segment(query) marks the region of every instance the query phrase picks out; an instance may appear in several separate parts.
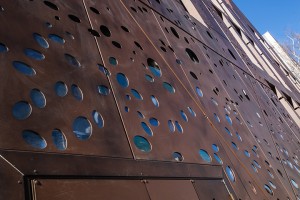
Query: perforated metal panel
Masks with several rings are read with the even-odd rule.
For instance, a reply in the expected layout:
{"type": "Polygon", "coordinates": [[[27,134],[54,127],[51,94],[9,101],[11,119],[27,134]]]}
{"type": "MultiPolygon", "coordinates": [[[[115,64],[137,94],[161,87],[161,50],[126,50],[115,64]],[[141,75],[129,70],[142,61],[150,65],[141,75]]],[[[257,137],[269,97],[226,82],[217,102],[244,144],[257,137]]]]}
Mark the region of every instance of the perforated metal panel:
{"type": "MultiPolygon", "coordinates": [[[[258,34],[247,20],[230,1],[221,2],[240,21],[242,30],[253,42],[267,61],[290,89],[284,87],[268,73],[252,63],[209,0],[192,1],[208,27],[195,20],[186,10],[182,1],[152,0],[107,0],[45,1],[41,0],[27,1],[19,0],[12,2],[2,0],[0,4],[0,20],[1,24],[0,39],[0,78],[1,103],[0,114],[0,150],[3,175],[0,192],[0,199],[79,199],[84,196],[88,199],[196,199],[219,198],[250,199],[296,199],[299,194],[300,175],[299,152],[299,115],[282,103],[287,97],[277,97],[269,83],[296,101],[300,99],[299,92],[279,68],[269,52],[262,44],[258,34]],[[9,173],[12,177],[7,183],[9,173]]],[[[223,15],[227,20],[231,16],[223,15]]]]}

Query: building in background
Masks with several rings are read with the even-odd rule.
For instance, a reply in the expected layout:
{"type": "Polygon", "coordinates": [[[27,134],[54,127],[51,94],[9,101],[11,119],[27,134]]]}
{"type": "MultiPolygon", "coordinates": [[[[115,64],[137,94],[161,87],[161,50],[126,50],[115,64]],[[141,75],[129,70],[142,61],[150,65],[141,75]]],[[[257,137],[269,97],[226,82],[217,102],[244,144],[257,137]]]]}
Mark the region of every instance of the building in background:
{"type": "Polygon", "coordinates": [[[82,200],[153,199],[157,200],[238,199],[299,199],[300,169],[300,104],[299,81],[297,73],[284,56],[280,55],[273,44],[266,41],[231,0],[214,0],[76,0],[72,1],[52,0],[38,0],[32,1],[16,0],[12,1],[0,1],[0,85],[1,89],[0,128],[0,199],[19,200],[82,200]]]}

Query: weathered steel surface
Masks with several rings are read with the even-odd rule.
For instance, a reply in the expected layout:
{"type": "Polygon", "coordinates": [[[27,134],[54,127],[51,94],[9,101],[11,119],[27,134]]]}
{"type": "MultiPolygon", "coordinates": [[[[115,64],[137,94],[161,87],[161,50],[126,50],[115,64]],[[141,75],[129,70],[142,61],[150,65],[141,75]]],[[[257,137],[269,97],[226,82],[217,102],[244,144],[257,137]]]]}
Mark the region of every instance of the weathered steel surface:
{"type": "Polygon", "coordinates": [[[153,0],[124,0],[28,1],[18,0],[13,2],[1,0],[0,20],[1,24],[0,39],[0,89],[1,93],[0,134],[0,199],[20,200],[25,198],[48,199],[177,199],[226,199],[231,195],[235,199],[295,199],[299,192],[300,175],[299,146],[299,121],[293,120],[278,98],[273,92],[269,82],[299,103],[299,94],[262,44],[257,32],[235,7],[222,2],[241,22],[241,29],[255,44],[288,86],[290,91],[273,79],[270,75],[253,64],[242,49],[238,41],[225,25],[218,12],[209,0],[193,1],[207,27],[196,20],[186,11],[181,1],[153,0]],[[56,94],[55,86],[58,81],[64,82],[68,88],[67,95],[56,94]],[[41,96],[35,98],[31,93],[34,88],[44,93],[46,106],[38,106],[35,101],[41,102],[41,96]],[[15,105],[19,101],[31,104],[26,117],[26,109],[15,105]],[[46,39],[34,40],[34,32],[46,39]],[[5,44],[9,50],[1,52],[5,44]],[[27,130],[35,132],[28,135],[27,130]],[[24,67],[24,63],[31,67],[24,67]]]}

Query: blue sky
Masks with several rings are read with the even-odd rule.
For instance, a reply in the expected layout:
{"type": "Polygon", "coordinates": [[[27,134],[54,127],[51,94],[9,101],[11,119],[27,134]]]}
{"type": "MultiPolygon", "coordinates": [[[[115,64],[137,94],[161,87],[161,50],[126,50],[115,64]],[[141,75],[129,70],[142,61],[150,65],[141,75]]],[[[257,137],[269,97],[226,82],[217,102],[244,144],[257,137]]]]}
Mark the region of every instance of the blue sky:
{"type": "Polygon", "coordinates": [[[261,34],[262,34],[268,31],[280,42],[288,40],[285,35],[289,32],[292,31],[300,33],[300,0],[239,0],[233,0],[233,1],[245,15],[261,34]]]}

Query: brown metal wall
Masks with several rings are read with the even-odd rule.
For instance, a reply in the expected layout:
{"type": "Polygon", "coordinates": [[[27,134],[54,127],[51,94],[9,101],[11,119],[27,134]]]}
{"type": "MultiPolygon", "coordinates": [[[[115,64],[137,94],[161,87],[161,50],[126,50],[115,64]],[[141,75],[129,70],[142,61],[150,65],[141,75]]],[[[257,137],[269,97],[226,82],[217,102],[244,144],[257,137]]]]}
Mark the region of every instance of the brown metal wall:
{"type": "MultiPolygon", "coordinates": [[[[190,16],[179,1],[155,0],[148,1],[128,0],[86,0],[66,1],[18,0],[13,2],[2,0],[0,4],[4,10],[0,12],[0,43],[8,47],[8,52],[0,52],[1,102],[0,113],[0,170],[0,199],[92,199],[228,199],[296,199],[300,190],[291,184],[292,179],[300,185],[299,142],[299,121],[293,121],[267,84],[265,79],[272,82],[271,78],[262,72],[254,65],[245,65],[249,60],[240,47],[226,27],[218,17],[209,1],[199,1],[194,3],[209,28],[205,27],[190,16]],[[72,127],[77,116],[89,120],[92,133],[89,138],[80,141],[72,127]],[[18,120],[13,115],[14,106],[19,100],[31,104],[32,111],[26,119],[18,120]],[[36,148],[27,142],[22,132],[26,130],[34,131],[40,139],[46,141],[44,148],[36,148]],[[46,98],[46,107],[38,108],[30,97],[30,91],[35,88],[42,91],[46,98]],[[14,61],[20,61],[32,67],[37,73],[33,76],[24,75],[13,66],[14,61]],[[54,85],[60,80],[68,86],[68,94],[63,97],[55,95],[54,85]],[[58,128],[64,135],[59,141],[66,141],[63,149],[57,148],[51,132],[58,128]],[[26,48],[35,49],[46,57],[36,61],[24,53],[26,48]],[[138,136],[144,138],[152,147],[145,152],[134,142],[138,136]],[[33,37],[34,32],[44,37],[49,44],[49,48],[42,48],[33,37]],[[72,84],[79,86],[83,94],[83,101],[78,101],[72,94],[72,84]],[[104,120],[104,127],[97,127],[92,114],[96,109],[104,120]],[[117,78],[121,73],[128,79],[128,86],[120,85],[117,78]],[[199,150],[204,150],[209,154],[211,161],[207,163],[199,154],[199,150]],[[55,34],[64,39],[64,44],[56,43],[48,35],[55,34]],[[105,86],[109,91],[107,95],[99,94],[98,86],[105,86]],[[151,67],[155,63],[159,67],[161,75],[157,77],[151,67]],[[169,121],[179,123],[174,132],[169,129],[169,121]],[[228,167],[234,171],[234,181],[229,178],[228,167]],[[179,161],[174,158],[174,152],[183,156],[179,161]],[[140,100],[134,96],[133,89],[141,95],[140,100]],[[155,97],[160,104],[156,107],[151,98],[155,97]],[[213,143],[220,148],[216,153],[212,147],[213,143]],[[265,188],[266,184],[272,190],[270,195],[265,188]],[[198,94],[196,88],[201,89],[203,96],[198,94]],[[151,130],[151,134],[145,132],[145,127],[151,130]],[[151,124],[156,119],[159,125],[151,124]],[[245,151],[249,151],[250,157],[245,155],[245,151]],[[71,61],[69,55],[77,59],[71,61]],[[218,162],[216,155],[223,161],[218,162]]],[[[295,99],[300,98],[298,94],[286,92],[295,99]]],[[[254,34],[248,33],[254,41],[259,43],[254,34]]],[[[272,63],[268,50],[263,50],[272,63]]]]}

